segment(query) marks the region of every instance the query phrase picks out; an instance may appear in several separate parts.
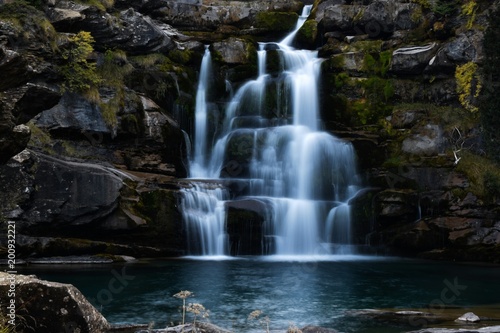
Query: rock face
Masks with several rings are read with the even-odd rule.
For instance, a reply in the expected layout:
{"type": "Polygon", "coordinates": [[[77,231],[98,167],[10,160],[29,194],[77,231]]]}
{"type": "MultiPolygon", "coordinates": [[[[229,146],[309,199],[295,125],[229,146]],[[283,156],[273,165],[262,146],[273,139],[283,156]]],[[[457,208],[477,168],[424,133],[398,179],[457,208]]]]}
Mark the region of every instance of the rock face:
{"type": "Polygon", "coordinates": [[[107,331],[110,326],[106,320],[85,298],[73,285],[65,284],[40,280],[33,276],[15,275],[0,272],[0,290],[2,293],[2,301],[10,302],[6,297],[10,289],[15,289],[15,312],[18,316],[17,321],[21,317],[25,318],[26,324],[37,332],[44,333],[84,332],[91,333],[103,333],[107,331]]]}

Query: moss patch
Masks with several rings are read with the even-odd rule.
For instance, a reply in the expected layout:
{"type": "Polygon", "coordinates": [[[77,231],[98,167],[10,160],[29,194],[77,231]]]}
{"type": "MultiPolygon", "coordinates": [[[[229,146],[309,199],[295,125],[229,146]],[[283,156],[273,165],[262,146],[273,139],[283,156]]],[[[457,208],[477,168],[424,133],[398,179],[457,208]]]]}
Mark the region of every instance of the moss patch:
{"type": "Polygon", "coordinates": [[[466,150],[461,152],[461,159],[457,166],[457,171],[458,171],[466,175],[470,182],[470,191],[478,197],[489,203],[493,203],[500,199],[500,167],[490,160],[482,156],[476,155],[466,150]]]}
{"type": "Polygon", "coordinates": [[[299,16],[295,13],[285,12],[259,12],[256,16],[256,28],[279,32],[287,31],[291,31],[295,26],[299,16]]]}

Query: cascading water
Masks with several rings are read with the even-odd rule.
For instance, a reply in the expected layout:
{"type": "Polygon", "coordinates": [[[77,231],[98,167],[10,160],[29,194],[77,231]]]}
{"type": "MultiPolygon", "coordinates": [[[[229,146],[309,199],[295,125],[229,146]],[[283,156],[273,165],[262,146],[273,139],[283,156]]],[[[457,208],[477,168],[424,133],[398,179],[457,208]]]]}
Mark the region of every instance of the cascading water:
{"type": "MultiPolygon", "coordinates": [[[[318,83],[321,60],[317,58],[317,51],[296,50],[290,46],[294,36],[308,16],[311,6],[306,6],[295,30],[280,43],[261,43],[258,53],[258,77],[244,84],[227,104],[224,123],[215,145],[210,149],[203,148],[206,143],[207,113],[205,94],[210,55],[207,48],[202,64],[196,110],[195,146],[190,175],[195,178],[223,179],[245,179],[249,185],[248,194],[238,199],[259,201],[267,206],[266,220],[262,229],[265,254],[294,255],[312,255],[350,243],[350,209],[348,202],[357,192],[357,179],[354,150],[350,144],[319,130],[321,126],[319,118],[318,83]],[[283,70],[280,74],[266,72],[266,59],[268,50],[277,50],[283,70]]],[[[188,242],[201,244],[196,251],[190,250],[190,254],[217,255],[228,254],[224,206],[228,199],[228,193],[198,185],[186,191],[182,208],[189,236],[188,242]]]]}

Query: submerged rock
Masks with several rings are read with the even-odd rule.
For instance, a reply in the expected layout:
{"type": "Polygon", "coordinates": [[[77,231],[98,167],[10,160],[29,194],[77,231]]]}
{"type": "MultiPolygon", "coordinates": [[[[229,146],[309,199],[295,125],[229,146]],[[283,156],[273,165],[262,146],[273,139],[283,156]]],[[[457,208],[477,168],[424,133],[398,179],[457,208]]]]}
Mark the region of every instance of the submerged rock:
{"type": "Polygon", "coordinates": [[[73,285],[47,281],[38,279],[35,276],[15,275],[0,272],[0,290],[2,297],[7,294],[14,284],[16,294],[15,301],[17,318],[23,317],[28,325],[33,328],[36,333],[43,333],[76,332],[85,333],[106,333],[110,326],[107,321],[77,289],[73,285]]]}
{"type": "Polygon", "coordinates": [[[480,320],[480,319],[477,315],[472,312],[468,312],[466,313],[458,318],[457,317],[457,321],[472,322],[479,322],[480,320]]]}

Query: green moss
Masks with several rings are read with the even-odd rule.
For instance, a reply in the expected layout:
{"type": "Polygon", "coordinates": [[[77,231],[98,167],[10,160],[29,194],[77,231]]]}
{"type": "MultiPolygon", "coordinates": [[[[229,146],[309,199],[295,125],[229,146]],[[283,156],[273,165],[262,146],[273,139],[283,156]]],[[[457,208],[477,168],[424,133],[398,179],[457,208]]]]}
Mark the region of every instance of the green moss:
{"type": "Polygon", "coordinates": [[[256,28],[268,30],[278,32],[287,31],[291,31],[295,27],[298,17],[297,13],[283,12],[258,12],[256,16],[256,28]]]}
{"type": "Polygon", "coordinates": [[[385,77],[390,67],[392,56],[392,51],[382,51],[384,52],[377,53],[367,52],[364,56],[362,70],[372,75],[376,75],[381,77],[385,77]]]}
{"type": "Polygon", "coordinates": [[[95,7],[104,12],[105,11],[112,8],[114,5],[114,0],[76,0],[77,3],[88,5],[95,7]]]}
{"type": "Polygon", "coordinates": [[[334,55],[322,62],[321,67],[322,65],[322,72],[331,72],[337,70],[342,70],[344,69],[345,61],[345,56],[342,54],[337,54],[335,55],[334,55]]]}
{"type": "Polygon", "coordinates": [[[500,198],[500,167],[492,161],[482,156],[478,156],[467,150],[462,150],[460,153],[461,159],[457,166],[457,171],[458,171],[466,175],[470,183],[470,191],[478,197],[489,203],[493,203],[500,198]]]}
{"type": "Polygon", "coordinates": [[[36,126],[31,120],[28,124],[29,128],[30,128],[31,134],[30,140],[28,144],[29,147],[36,147],[40,149],[46,153],[50,155],[55,154],[53,147],[53,142],[51,137],[49,133],[43,129],[36,126]]]}
{"type": "Polygon", "coordinates": [[[308,19],[302,26],[297,33],[296,37],[296,41],[300,43],[305,45],[312,46],[314,45],[318,36],[318,25],[317,21],[313,19],[308,19]]]}
{"type": "Polygon", "coordinates": [[[161,65],[165,63],[165,62],[169,62],[169,60],[165,55],[158,53],[153,53],[145,55],[131,57],[130,60],[133,64],[144,69],[151,69],[156,68],[157,65],[161,65]]]}
{"type": "Polygon", "coordinates": [[[104,55],[102,63],[97,68],[97,72],[101,79],[103,83],[107,86],[111,87],[120,88],[124,86],[124,77],[132,72],[133,66],[128,62],[126,53],[121,50],[107,50],[104,55]]]}
{"type": "Polygon", "coordinates": [[[52,51],[57,50],[56,42],[58,35],[54,28],[43,12],[35,7],[37,1],[13,1],[15,2],[0,5],[0,18],[2,21],[9,22],[16,32],[17,36],[13,37],[20,39],[16,42],[26,42],[29,40],[36,40],[40,42],[47,43],[51,46],[52,51]]]}
{"type": "Polygon", "coordinates": [[[187,49],[183,50],[176,49],[170,52],[169,51],[168,57],[173,61],[180,64],[188,64],[191,60],[193,56],[193,51],[187,49]]]}

